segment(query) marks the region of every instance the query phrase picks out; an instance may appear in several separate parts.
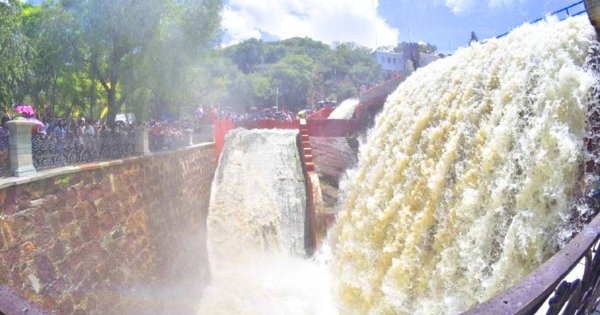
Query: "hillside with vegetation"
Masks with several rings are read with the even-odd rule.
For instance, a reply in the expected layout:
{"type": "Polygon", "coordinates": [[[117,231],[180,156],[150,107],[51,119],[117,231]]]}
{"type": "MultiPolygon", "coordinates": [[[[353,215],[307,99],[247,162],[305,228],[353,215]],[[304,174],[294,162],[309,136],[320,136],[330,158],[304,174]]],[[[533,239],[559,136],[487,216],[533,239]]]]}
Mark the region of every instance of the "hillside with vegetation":
{"type": "Polygon", "coordinates": [[[114,120],[116,113],[133,113],[141,119],[178,116],[190,112],[199,105],[220,107],[225,106],[241,110],[252,107],[268,107],[278,105],[287,109],[301,109],[321,101],[338,101],[358,95],[361,89],[378,83],[382,78],[380,67],[370,55],[370,49],[351,43],[342,43],[331,46],[308,38],[298,38],[269,42],[253,39],[228,47],[219,47],[222,33],[219,14],[222,8],[221,0],[195,1],[159,0],[136,1],[78,0],[48,0],[36,6],[17,0],[0,3],[0,72],[0,105],[2,113],[19,104],[31,104],[42,117],[46,114],[114,120]]]}
{"type": "Polygon", "coordinates": [[[211,103],[221,102],[235,108],[271,106],[277,105],[290,109],[304,108],[320,101],[329,100],[338,101],[357,96],[362,88],[378,83],[382,79],[380,66],[370,55],[370,49],[351,43],[343,43],[332,46],[307,38],[292,38],[286,40],[270,42],[265,42],[255,39],[251,39],[215,52],[209,71],[214,75],[211,79],[213,86],[207,92],[207,101],[211,103]]]}
{"type": "Polygon", "coordinates": [[[27,103],[33,105],[41,117],[48,112],[52,115],[98,117],[103,115],[112,122],[118,112],[132,112],[142,119],[169,113],[178,113],[183,105],[197,103],[202,96],[203,80],[196,79],[204,75],[206,57],[212,53],[220,41],[220,14],[223,3],[219,0],[192,0],[188,1],[168,0],[47,0],[43,4],[34,6],[18,0],[8,0],[7,4],[0,1],[0,97],[0,105],[4,111],[17,104],[27,103]]]}

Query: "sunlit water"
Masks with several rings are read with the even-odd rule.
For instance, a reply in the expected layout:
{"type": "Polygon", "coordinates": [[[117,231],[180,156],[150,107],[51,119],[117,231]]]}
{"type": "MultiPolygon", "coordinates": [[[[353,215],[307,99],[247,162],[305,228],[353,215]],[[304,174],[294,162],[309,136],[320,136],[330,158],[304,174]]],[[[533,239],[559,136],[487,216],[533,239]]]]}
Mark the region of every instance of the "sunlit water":
{"type": "Polygon", "coordinates": [[[584,145],[589,132],[588,112],[599,109],[590,106],[590,91],[596,80],[586,65],[586,59],[594,41],[594,32],[586,18],[582,17],[558,23],[554,21],[521,27],[503,39],[475,45],[417,71],[391,95],[361,151],[357,168],[351,171],[342,187],[341,212],[331,240],[313,259],[302,258],[303,233],[299,230],[304,218],[293,214],[303,210],[304,184],[293,136],[288,132],[235,132],[228,137],[213,186],[209,218],[209,248],[213,278],[202,299],[200,314],[444,314],[459,313],[512,285],[552,256],[574,231],[568,222],[575,212],[585,213],[586,207],[573,207],[583,184],[595,182],[581,167],[589,158],[584,145]]]}
{"type": "Polygon", "coordinates": [[[554,254],[573,230],[568,222],[573,211],[588,211],[583,207],[572,210],[583,177],[581,166],[587,158],[584,144],[591,89],[596,80],[585,64],[595,34],[586,17],[564,21],[523,26],[503,39],[475,45],[416,72],[391,95],[360,153],[358,168],[351,172],[345,188],[343,208],[335,235],[334,270],[336,295],[351,312],[378,314],[455,314],[485,300],[518,281],[554,254]]]}
{"type": "Polygon", "coordinates": [[[328,119],[351,119],[353,115],[355,110],[359,103],[359,99],[351,98],[353,99],[349,99],[345,100],[338,106],[332,111],[328,117],[328,119]]]}
{"type": "Polygon", "coordinates": [[[228,134],[213,184],[208,221],[209,254],[212,274],[212,281],[204,293],[199,314],[334,314],[330,284],[329,268],[325,262],[314,259],[305,259],[305,222],[306,190],[296,140],[297,131],[265,130],[249,130],[237,129],[228,134]]]}

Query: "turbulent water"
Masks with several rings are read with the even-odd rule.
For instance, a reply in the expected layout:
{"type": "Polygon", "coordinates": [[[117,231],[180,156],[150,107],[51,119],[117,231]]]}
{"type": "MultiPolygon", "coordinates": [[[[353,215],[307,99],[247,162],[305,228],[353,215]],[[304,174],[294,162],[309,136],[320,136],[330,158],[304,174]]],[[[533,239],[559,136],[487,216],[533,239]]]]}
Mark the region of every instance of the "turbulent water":
{"type": "Polygon", "coordinates": [[[348,99],[344,101],[343,101],[339,106],[335,108],[333,112],[332,111],[328,117],[328,119],[351,119],[353,115],[355,110],[359,103],[359,99],[348,99]]]}
{"type": "Polygon", "coordinates": [[[277,130],[253,130],[237,129],[228,133],[212,186],[208,222],[208,232],[211,258],[218,259],[221,255],[228,259],[232,252],[238,255],[263,251],[283,252],[300,255],[305,255],[305,239],[304,235],[306,199],[304,179],[298,150],[296,144],[297,131],[277,130]]]}
{"type": "Polygon", "coordinates": [[[334,257],[335,292],[348,313],[391,314],[430,314],[457,313],[489,298],[501,290],[515,283],[549,258],[572,232],[568,222],[582,177],[582,165],[587,158],[584,143],[590,91],[596,80],[585,64],[596,35],[585,16],[560,22],[553,21],[523,26],[502,39],[472,46],[415,72],[391,95],[361,151],[357,168],[350,173],[344,189],[343,206],[335,234],[334,257]]]}
{"type": "Polygon", "coordinates": [[[325,265],[302,258],[305,254],[305,231],[306,197],[305,184],[296,141],[297,131],[236,129],[228,133],[213,183],[208,218],[208,242],[212,279],[204,294],[198,314],[330,314],[334,311],[329,286],[329,273],[325,265]]]}

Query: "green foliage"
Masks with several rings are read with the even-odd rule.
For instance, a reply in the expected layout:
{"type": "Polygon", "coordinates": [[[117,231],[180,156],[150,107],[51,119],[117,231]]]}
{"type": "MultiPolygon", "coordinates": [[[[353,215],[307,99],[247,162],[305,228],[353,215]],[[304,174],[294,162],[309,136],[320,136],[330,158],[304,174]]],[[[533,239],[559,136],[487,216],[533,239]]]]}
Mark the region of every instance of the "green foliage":
{"type": "Polygon", "coordinates": [[[188,112],[197,105],[227,106],[242,109],[253,106],[273,106],[277,104],[293,109],[304,108],[326,98],[338,100],[358,95],[361,87],[375,84],[381,80],[380,67],[370,55],[369,50],[352,43],[341,43],[334,48],[309,38],[294,38],[273,42],[251,39],[237,45],[221,49],[216,48],[220,40],[220,15],[223,0],[47,0],[43,5],[32,6],[17,0],[9,0],[9,4],[0,3],[0,107],[23,102],[31,102],[40,113],[53,113],[59,115],[80,114],[97,120],[104,108],[109,107],[108,119],[113,120],[118,112],[134,112],[138,118],[144,119],[188,112]]]}
{"type": "Polygon", "coordinates": [[[248,81],[249,84],[236,83],[229,86],[235,88],[225,93],[231,95],[243,93],[243,97],[229,98],[228,105],[240,108],[255,106],[270,106],[279,105],[291,109],[302,109],[326,98],[341,100],[350,97],[357,97],[361,87],[375,84],[381,80],[381,68],[370,55],[369,49],[350,43],[339,44],[334,48],[309,38],[292,38],[285,40],[267,43],[256,39],[250,39],[239,44],[223,49],[222,55],[233,63],[241,73],[235,78],[229,78],[232,82],[237,80],[248,81]]]}
{"type": "Polygon", "coordinates": [[[71,181],[71,177],[70,176],[66,176],[62,178],[56,180],[54,184],[58,186],[65,187],[69,186],[71,181]]]}
{"type": "MultiPolygon", "coordinates": [[[[429,43],[419,42],[417,44],[419,48],[419,52],[423,53],[434,54],[438,51],[436,46],[429,43]]],[[[392,47],[380,47],[380,49],[385,50],[397,52],[404,52],[410,44],[411,45],[415,45],[415,43],[402,42],[397,45],[398,46],[392,47]]]]}
{"type": "Polygon", "coordinates": [[[25,75],[24,68],[26,64],[25,56],[27,43],[23,36],[21,29],[21,17],[22,5],[20,1],[14,0],[10,0],[8,4],[0,3],[0,100],[0,105],[8,105],[18,100],[20,92],[18,83],[24,79],[25,75]]]}
{"type": "Polygon", "coordinates": [[[105,105],[109,107],[108,119],[112,121],[119,111],[134,111],[138,117],[147,118],[165,113],[178,113],[182,104],[197,102],[199,85],[203,83],[193,79],[202,63],[203,58],[219,40],[221,0],[48,0],[43,5],[31,6],[16,0],[11,0],[8,6],[0,3],[0,98],[0,104],[7,105],[24,101],[32,101],[40,113],[45,110],[59,114],[80,113],[97,118],[105,105]]]}

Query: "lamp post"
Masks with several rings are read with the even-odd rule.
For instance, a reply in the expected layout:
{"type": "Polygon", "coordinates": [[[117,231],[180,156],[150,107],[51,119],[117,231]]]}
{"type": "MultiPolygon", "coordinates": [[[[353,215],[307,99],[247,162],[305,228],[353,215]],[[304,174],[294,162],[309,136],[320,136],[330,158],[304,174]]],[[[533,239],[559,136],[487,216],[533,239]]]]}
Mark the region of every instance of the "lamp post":
{"type": "Polygon", "coordinates": [[[279,109],[278,100],[279,92],[279,88],[277,85],[276,90],[276,105],[278,111],[279,109]]]}

